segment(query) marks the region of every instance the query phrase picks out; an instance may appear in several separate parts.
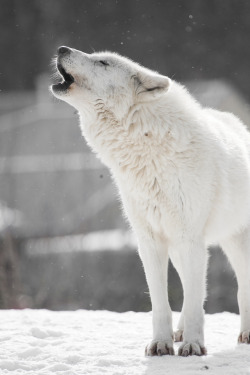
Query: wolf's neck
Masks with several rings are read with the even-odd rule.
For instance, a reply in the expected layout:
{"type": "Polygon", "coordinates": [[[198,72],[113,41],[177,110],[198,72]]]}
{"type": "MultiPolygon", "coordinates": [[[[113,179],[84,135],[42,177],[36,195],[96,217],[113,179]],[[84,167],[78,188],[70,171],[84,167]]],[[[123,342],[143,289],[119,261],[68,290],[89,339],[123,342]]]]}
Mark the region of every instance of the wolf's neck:
{"type": "Polygon", "coordinates": [[[85,138],[90,146],[100,157],[105,163],[108,155],[113,153],[115,149],[121,147],[125,134],[120,122],[116,118],[112,111],[106,107],[101,101],[97,101],[95,105],[95,109],[94,113],[91,118],[85,118],[85,113],[80,114],[82,132],[85,138]]]}
{"type": "Polygon", "coordinates": [[[81,124],[82,132],[88,143],[91,147],[99,156],[105,164],[106,164],[112,169],[116,166],[125,164],[131,164],[130,160],[135,151],[143,152],[144,148],[147,154],[149,151],[149,147],[153,148],[153,145],[150,146],[150,140],[156,143],[158,138],[156,133],[161,131],[166,133],[163,128],[164,127],[163,120],[158,116],[154,114],[155,118],[150,118],[151,116],[146,110],[139,106],[133,106],[125,118],[119,121],[111,110],[106,107],[100,100],[95,105],[95,121],[85,121],[85,116],[83,115],[81,119],[81,124]],[[152,136],[152,123],[154,126],[154,139],[152,136]]]}
{"type": "MultiPolygon", "coordinates": [[[[195,102],[185,103],[182,111],[179,104],[174,106],[176,95],[174,92],[165,100],[156,101],[150,105],[136,104],[130,108],[127,115],[120,122],[116,117],[112,111],[104,105],[102,101],[95,102],[95,114],[91,121],[85,121],[85,116],[82,114],[81,125],[83,134],[91,148],[96,152],[104,163],[113,170],[126,167],[127,170],[135,168],[138,163],[144,166],[156,158],[159,153],[164,153],[166,158],[171,157],[176,152],[182,152],[187,149],[192,138],[192,123],[195,127],[196,119],[190,117],[193,111],[189,109],[191,105],[196,105],[195,102]]],[[[190,99],[185,91],[186,102],[190,99]]]]}

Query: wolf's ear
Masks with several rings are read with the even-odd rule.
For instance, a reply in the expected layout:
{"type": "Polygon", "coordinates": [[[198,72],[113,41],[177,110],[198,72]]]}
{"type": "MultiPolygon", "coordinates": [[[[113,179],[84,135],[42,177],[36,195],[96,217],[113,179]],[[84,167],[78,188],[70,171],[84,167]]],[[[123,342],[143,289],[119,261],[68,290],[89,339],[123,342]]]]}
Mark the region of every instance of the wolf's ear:
{"type": "Polygon", "coordinates": [[[140,72],[139,72],[134,76],[135,84],[135,90],[137,97],[139,101],[144,101],[151,100],[153,96],[154,97],[158,97],[167,92],[168,91],[171,84],[171,80],[167,77],[154,72],[149,71],[145,69],[144,71],[140,72]]]}

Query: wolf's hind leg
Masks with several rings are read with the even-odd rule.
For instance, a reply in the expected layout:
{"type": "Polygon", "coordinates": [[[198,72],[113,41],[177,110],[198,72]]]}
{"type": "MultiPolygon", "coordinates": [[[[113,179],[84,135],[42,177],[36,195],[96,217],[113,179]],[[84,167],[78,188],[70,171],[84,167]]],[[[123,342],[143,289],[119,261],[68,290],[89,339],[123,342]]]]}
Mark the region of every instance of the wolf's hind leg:
{"type": "MultiPolygon", "coordinates": [[[[178,252],[177,252],[173,250],[169,255],[172,263],[176,270],[179,276],[183,287],[183,273],[179,256],[178,252]]],[[[182,306],[181,316],[180,316],[176,331],[174,331],[174,340],[175,342],[179,342],[183,341],[184,325],[184,310],[182,306]]]]}
{"type": "Polygon", "coordinates": [[[250,276],[250,228],[245,230],[241,233],[236,235],[227,240],[222,242],[221,245],[229,260],[235,272],[237,278],[238,286],[238,301],[240,314],[241,318],[241,322],[240,333],[238,339],[238,343],[250,343],[250,276]]]}
{"type": "Polygon", "coordinates": [[[179,355],[183,356],[196,355],[201,355],[206,354],[206,350],[204,346],[204,334],[203,330],[204,320],[204,316],[203,305],[206,293],[206,285],[205,281],[207,262],[207,252],[202,240],[186,240],[182,240],[172,244],[169,250],[170,257],[180,276],[183,285],[184,297],[183,307],[176,335],[176,339],[183,342],[179,349],[179,355]]]}

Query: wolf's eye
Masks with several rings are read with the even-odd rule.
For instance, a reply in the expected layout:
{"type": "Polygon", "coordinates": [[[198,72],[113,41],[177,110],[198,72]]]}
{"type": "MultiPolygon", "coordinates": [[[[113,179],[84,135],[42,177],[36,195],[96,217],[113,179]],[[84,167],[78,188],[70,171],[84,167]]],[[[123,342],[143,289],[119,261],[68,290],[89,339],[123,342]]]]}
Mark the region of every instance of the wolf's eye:
{"type": "Polygon", "coordinates": [[[109,63],[105,60],[101,60],[98,62],[104,66],[109,66],[109,63]]]}

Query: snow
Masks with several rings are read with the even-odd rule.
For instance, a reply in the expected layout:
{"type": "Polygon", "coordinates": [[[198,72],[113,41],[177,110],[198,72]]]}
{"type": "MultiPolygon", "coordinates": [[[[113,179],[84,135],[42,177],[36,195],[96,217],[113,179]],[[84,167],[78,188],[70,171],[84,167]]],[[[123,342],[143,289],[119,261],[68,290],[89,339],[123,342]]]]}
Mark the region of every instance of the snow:
{"type": "MultiPolygon", "coordinates": [[[[66,312],[54,312],[46,310],[1,310],[0,315],[1,324],[0,329],[1,350],[0,355],[0,374],[18,374],[47,375],[51,374],[66,375],[86,375],[90,374],[99,375],[152,375],[183,374],[187,375],[206,374],[226,375],[245,374],[250,374],[250,346],[243,344],[237,346],[237,341],[239,322],[239,316],[229,313],[222,313],[211,315],[206,315],[206,323],[205,334],[208,353],[206,357],[192,357],[184,358],[176,356],[152,357],[144,357],[144,348],[151,337],[151,313],[137,313],[133,312],[119,313],[104,311],[88,311],[82,310],[66,312]]],[[[175,326],[180,313],[174,313],[173,317],[175,326]]],[[[176,353],[179,344],[175,344],[176,353]]]]}

